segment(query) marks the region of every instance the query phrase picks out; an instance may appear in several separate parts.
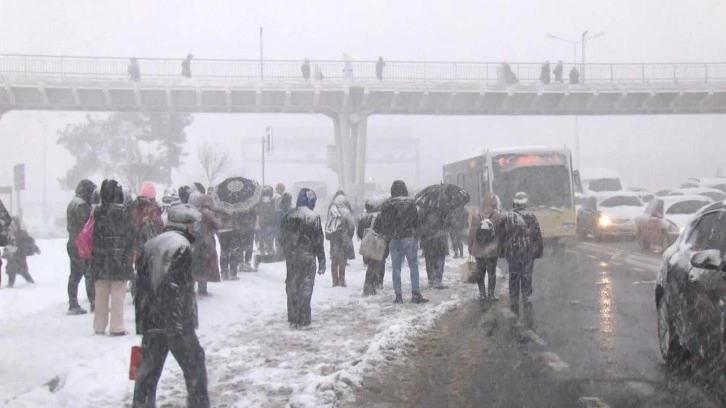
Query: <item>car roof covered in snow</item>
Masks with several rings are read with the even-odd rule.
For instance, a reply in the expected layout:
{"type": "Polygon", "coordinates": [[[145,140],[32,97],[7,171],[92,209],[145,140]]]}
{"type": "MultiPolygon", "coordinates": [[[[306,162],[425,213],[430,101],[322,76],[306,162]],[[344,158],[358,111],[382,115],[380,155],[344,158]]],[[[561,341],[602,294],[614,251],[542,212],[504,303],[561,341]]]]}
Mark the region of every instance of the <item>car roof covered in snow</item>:
{"type": "Polygon", "coordinates": [[[611,169],[601,168],[587,168],[580,171],[582,181],[583,180],[591,180],[609,178],[620,178],[617,172],[611,169]]]}
{"type": "Polygon", "coordinates": [[[707,196],[697,195],[678,195],[674,196],[669,196],[657,197],[655,198],[663,200],[665,206],[668,207],[680,202],[691,201],[703,201],[707,203],[712,203],[715,201],[707,196]]]}
{"type": "Polygon", "coordinates": [[[678,189],[671,190],[671,195],[700,195],[704,193],[717,193],[726,195],[723,191],[717,189],[709,188],[682,188],[678,189]]]}

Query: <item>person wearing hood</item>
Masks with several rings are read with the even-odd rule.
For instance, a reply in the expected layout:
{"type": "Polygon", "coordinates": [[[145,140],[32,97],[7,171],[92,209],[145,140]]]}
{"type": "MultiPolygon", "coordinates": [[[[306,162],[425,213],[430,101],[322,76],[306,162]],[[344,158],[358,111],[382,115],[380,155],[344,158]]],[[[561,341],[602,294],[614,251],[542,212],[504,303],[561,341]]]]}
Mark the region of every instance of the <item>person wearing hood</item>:
{"type": "Polygon", "coordinates": [[[40,250],[37,246],[34,239],[30,236],[19,217],[12,217],[10,226],[8,244],[5,248],[3,255],[8,261],[6,268],[6,272],[8,275],[8,280],[7,287],[10,288],[14,287],[16,275],[20,275],[29,283],[33,284],[35,283],[29,272],[27,261],[27,257],[37,254],[40,254],[40,250]]]}
{"type": "Polygon", "coordinates": [[[533,321],[531,297],[532,291],[532,277],[534,260],[541,257],[543,253],[543,242],[539,224],[535,215],[527,209],[528,197],[525,192],[517,192],[513,200],[513,210],[507,214],[502,222],[502,232],[499,237],[499,247],[500,257],[506,257],[509,268],[509,285],[510,307],[516,316],[520,316],[519,299],[521,294],[524,316],[527,324],[531,325],[533,321]]]}
{"type": "Polygon", "coordinates": [[[67,206],[67,228],[68,234],[67,251],[70,261],[70,273],[67,288],[69,305],[68,314],[73,315],[84,314],[88,312],[78,303],[78,287],[82,278],[85,279],[85,288],[92,313],[95,308],[95,289],[89,259],[81,259],[75,242],[77,237],[90,217],[94,193],[97,189],[96,184],[89,180],[81,180],[77,186],[74,197],[67,206]]]}
{"type": "MultiPolygon", "coordinates": [[[[364,296],[375,295],[378,288],[382,287],[382,284],[385,271],[385,260],[388,255],[387,247],[382,260],[371,259],[366,257],[363,258],[364,265],[367,266],[364,284],[364,296]]],[[[380,214],[380,206],[375,206],[370,200],[366,200],[365,205],[365,213],[362,214],[358,222],[356,234],[361,241],[369,228],[378,233],[381,229],[380,214]]]]}
{"type": "Polygon", "coordinates": [[[161,208],[156,201],[156,190],[154,184],[146,180],[142,185],[139,195],[132,203],[130,207],[131,218],[135,229],[135,250],[140,251],[141,247],[150,239],[161,233],[164,227],[161,208]]]}
{"type": "Polygon", "coordinates": [[[201,296],[210,296],[207,289],[207,282],[220,282],[219,260],[216,249],[215,233],[223,226],[222,220],[218,217],[214,210],[214,205],[212,197],[197,192],[193,192],[190,198],[190,204],[198,210],[201,214],[201,221],[195,225],[194,233],[196,241],[192,246],[193,252],[193,274],[198,283],[198,294],[201,296]]]}
{"type": "Polygon", "coordinates": [[[380,213],[382,231],[378,231],[385,236],[389,243],[389,247],[392,263],[392,277],[395,296],[394,303],[403,303],[402,294],[401,269],[404,258],[408,261],[410,275],[412,295],[411,297],[412,303],[425,303],[429,301],[421,295],[419,284],[418,256],[415,238],[416,231],[419,226],[419,219],[417,207],[413,199],[409,197],[406,184],[402,180],[397,180],[392,183],[391,190],[391,197],[382,204],[380,213]]]}
{"type": "Polygon", "coordinates": [[[93,248],[91,254],[91,267],[94,277],[96,298],[95,303],[96,308],[93,323],[95,334],[104,334],[109,323],[110,313],[110,336],[121,336],[126,334],[123,310],[127,281],[133,279],[132,255],[134,246],[134,231],[129,211],[123,204],[124,199],[122,187],[117,181],[108,179],[103,181],[100,191],[101,204],[94,208],[93,248]]]}
{"type": "Polygon", "coordinates": [[[326,265],[324,243],[324,235],[320,218],[314,211],[317,198],[315,192],[307,188],[302,188],[299,192],[295,208],[284,215],[281,221],[280,241],[284,252],[287,272],[286,283],[288,322],[294,328],[309,326],[311,322],[311,299],[313,291],[316,270],[321,275],[325,273],[326,265]]]}
{"type": "Polygon", "coordinates": [[[495,296],[496,280],[496,273],[498,257],[497,232],[502,217],[499,212],[499,199],[492,193],[486,193],[482,199],[479,211],[471,219],[467,242],[469,254],[476,258],[476,281],[478,286],[480,303],[488,300],[495,301],[499,299],[495,296]],[[485,287],[485,280],[488,281],[485,287]]]}
{"type": "Polygon", "coordinates": [[[355,233],[355,221],[351,212],[348,198],[344,195],[338,195],[333,201],[328,213],[328,217],[325,230],[326,237],[330,242],[330,253],[333,287],[339,286],[346,287],[345,276],[347,261],[355,258],[355,253],[352,238],[355,233]]]}
{"type": "Polygon", "coordinates": [[[202,215],[188,203],[170,207],[164,232],[147,242],[142,248],[136,264],[138,270],[136,281],[137,294],[134,302],[136,329],[137,334],[142,335],[142,353],[137,367],[132,406],[142,408],[155,406],[157,385],[168,353],[172,353],[183,372],[187,389],[187,406],[205,408],[210,406],[204,351],[195,332],[198,327],[198,313],[194,290],[194,279],[192,275],[192,243],[196,240],[193,235],[194,225],[202,220],[202,215]]]}

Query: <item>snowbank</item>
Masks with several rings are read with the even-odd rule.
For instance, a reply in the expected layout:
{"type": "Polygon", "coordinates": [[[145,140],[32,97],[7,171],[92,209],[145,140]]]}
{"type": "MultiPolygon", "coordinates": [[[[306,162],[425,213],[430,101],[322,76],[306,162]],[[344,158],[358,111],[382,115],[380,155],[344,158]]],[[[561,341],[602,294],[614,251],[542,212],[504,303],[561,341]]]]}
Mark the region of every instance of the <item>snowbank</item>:
{"type": "MultiPolygon", "coordinates": [[[[425,290],[424,295],[432,300],[426,305],[414,305],[409,302],[408,269],[403,270],[405,305],[394,305],[388,265],[384,290],[374,297],[361,297],[365,269],[359,258],[351,262],[347,276],[348,288],[332,288],[330,274],[317,278],[312,303],[313,323],[310,330],[291,330],[286,323],[285,270],[283,263],[262,265],[258,273],[241,274],[239,281],[210,284],[211,299],[200,299],[200,340],[206,351],[210,393],[213,407],[312,407],[335,406],[350,399],[366,373],[379,370],[389,361],[404,357],[402,345],[415,341],[417,335],[430,327],[441,314],[459,305],[463,299],[476,296],[475,286],[459,284],[454,261],[448,260],[445,278],[451,290],[425,290]]],[[[29,259],[31,273],[38,283],[29,286],[20,277],[15,289],[0,289],[0,346],[3,356],[0,366],[0,406],[15,407],[80,407],[121,406],[130,402],[134,384],[127,377],[130,347],[141,342],[137,335],[115,338],[93,335],[92,315],[66,316],[68,264],[64,240],[39,241],[43,254],[29,259]]],[[[158,388],[158,406],[185,406],[186,391],[181,371],[170,355],[158,388]]],[[[133,309],[129,296],[125,312],[126,330],[134,333],[133,309]]],[[[85,295],[81,284],[79,297],[85,305],[85,295]]],[[[425,282],[425,271],[421,265],[421,283],[425,282]]]]}

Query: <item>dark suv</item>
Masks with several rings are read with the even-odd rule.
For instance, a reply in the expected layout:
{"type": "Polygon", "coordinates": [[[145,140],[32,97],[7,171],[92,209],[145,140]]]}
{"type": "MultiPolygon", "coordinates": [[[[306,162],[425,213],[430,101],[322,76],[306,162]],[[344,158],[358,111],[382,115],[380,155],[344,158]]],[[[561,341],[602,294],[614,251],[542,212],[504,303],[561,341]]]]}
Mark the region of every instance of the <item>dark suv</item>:
{"type": "Polygon", "coordinates": [[[726,255],[726,203],[721,202],[708,205],[699,211],[672,245],[664,252],[661,267],[656,280],[655,298],[658,315],[658,334],[661,354],[667,362],[673,363],[690,356],[716,370],[723,370],[726,308],[726,263],[723,259],[726,255]]]}

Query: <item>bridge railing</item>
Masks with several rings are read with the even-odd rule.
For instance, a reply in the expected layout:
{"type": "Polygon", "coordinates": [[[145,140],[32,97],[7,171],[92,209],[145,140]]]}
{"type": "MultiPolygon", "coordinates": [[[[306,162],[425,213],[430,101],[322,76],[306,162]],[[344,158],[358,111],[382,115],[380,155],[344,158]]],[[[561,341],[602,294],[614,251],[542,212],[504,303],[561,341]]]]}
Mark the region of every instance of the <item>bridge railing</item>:
{"type": "MultiPolygon", "coordinates": [[[[63,56],[24,55],[0,55],[0,80],[85,81],[125,81],[129,79],[127,71],[129,60],[125,58],[106,58],[63,56]]],[[[576,65],[580,75],[580,83],[588,84],[617,85],[655,84],[666,85],[726,83],[726,63],[659,63],[637,64],[595,64],[576,65]]],[[[477,83],[487,86],[507,85],[502,63],[471,62],[437,62],[387,61],[383,73],[383,81],[430,84],[445,83],[477,83]]],[[[283,61],[235,60],[193,59],[191,69],[193,78],[212,82],[227,83],[258,81],[302,81],[301,61],[283,61]]],[[[138,62],[141,74],[141,80],[158,82],[184,80],[181,76],[181,59],[139,58],[138,62]]],[[[511,70],[517,78],[517,84],[532,85],[540,84],[541,63],[510,63],[511,70]]],[[[320,70],[325,80],[346,80],[343,69],[343,61],[310,61],[311,78],[315,76],[316,69],[320,70]]],[[[354,61],[352,81],[376,81],[376,61],[354,61]]],[[[564,64],[562,78],[565,83],[569,82],[569,74],[572,64],[564,64]]],[[[555,68],[555,64],[551,64],[550,71],[555,68]]],[[[555,82],[553,74],[550,81],[555,82]]]]}

